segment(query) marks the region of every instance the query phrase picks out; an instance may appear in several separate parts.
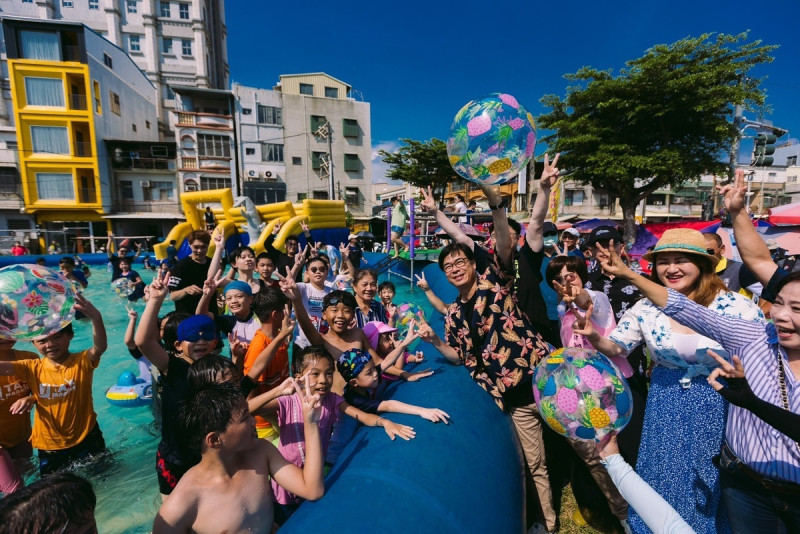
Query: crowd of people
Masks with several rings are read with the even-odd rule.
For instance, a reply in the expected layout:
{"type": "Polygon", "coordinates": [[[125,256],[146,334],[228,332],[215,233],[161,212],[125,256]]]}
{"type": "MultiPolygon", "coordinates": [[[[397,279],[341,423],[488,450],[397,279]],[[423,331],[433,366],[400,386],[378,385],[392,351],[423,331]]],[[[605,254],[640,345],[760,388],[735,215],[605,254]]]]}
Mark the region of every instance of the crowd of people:
{"type": "MultiPolygon", "coordinates": [[[[319,499],[325,493],[324,474],[360,426],[382,427],[389,439],[413,440],[414,428],[393,422],[387,413],[413,414],[433,423],[448,424],[450,416],[438,407],[408,404],[383,397],[391,381],[437,380],[429,369],[417,369],[426,356],[407,350],[418,337],[427,342],[449,363],[465,366],[475,384],[510,418],[523,453],[535,513],[526,519],[532,534],[559,530],[554,492],[563,481],[567,451],[585,465],[590,477],[580,483],[595,485],[624,532],[800,532],[800,386],[800,276],[776,265],[745,211],[742,176],[722,191],[744,263],[727,260],[720,237],[687,229],[668,230],[639,263],[630,261],[617,228],[599,226],[581,243],[581,234],[545,221],[548,195],[558,176],[557,160],[547,156],[526,232],[507,216],[498,188],[483,187],[492,216],[491,238],[477,243],[461,230],[469,208],[460,198],[456,219],[439,209],[429,189],[420,205],[451,238],[437,259],[440,270],[458,292],[453,303],[443,302],[422,274],[416,280],[434,309],[445,316],[442,334],[423,321],[412,322],[402,339],[396,339],[394,288],[365,266],[356,235],[338,246],[314,243],[305,225],[306,247],[289,235],[283,252],[274,246],[278,225],[260,254],[243,245],[230,252],[223,266],[224,236],[201,229],[188,236],[189,255],[179,260],[174,241],[150,286],[131,267],[130,249],[109,237],[108,252],[113,279],[128,277],[146,302],[141,317],[131,309],[124,341],[144,374],[155,368],[161,438],[155,459],[155,474],[163,503],[154,522],[153,532],[269,531],[287,521],[303,501],[319,499]],[[611,359],[630,386],[634,414],[624,430],[599,443],[561,438],[546,429],[533,397],[532,369],[556,347],[595,349],[611,359]],[[173,300],[176,310],[160,315],[165,300],[173,300]]],[[[94,496],[78,477],[64,473],[76,462],[102,455],[106,445],[92,404],[91,377],[108,345],[102,314],[81,295],[74,308],[92,322],[93,344],[88,350],[72,352],[72,326],[33,343],[39,354],[15,349],[13,341],[0,341],[0,492],[13,495],[0,501],[0,525],[22,520],[21,512],[58,486],[88,495],[78,508],[53,512],[52,521],[91,525],[94,496]],[[42,481],[23,489],[22,475],[28,468],[35,447],[42,481]]],[[[395,255],[400,252],[407,214],[398,199],[391,220],[395,255]]],[[[85,287],[82,271],[66,256],[59,264],[63,275],[85,287]]]]}

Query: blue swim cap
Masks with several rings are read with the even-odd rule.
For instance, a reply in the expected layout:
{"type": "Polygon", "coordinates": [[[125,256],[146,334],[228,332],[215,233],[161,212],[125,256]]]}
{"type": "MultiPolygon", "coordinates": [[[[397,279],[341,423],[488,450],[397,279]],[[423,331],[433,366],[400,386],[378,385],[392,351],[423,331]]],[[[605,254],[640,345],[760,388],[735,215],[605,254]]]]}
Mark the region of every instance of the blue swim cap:
{"type": "Polygon", "coordinates": [[[248,296],[252,296],[252,290],[249,284],[242,281],[236,280],[227,284],[222,294],[225,294],[230,290],[237,290],[242,292],[248,296]]]}
{"type": "Polygon", "coordinates": [[[343,352],[338,359],[337,368],[340,373],[347,383],[352,379],[357,377],[372,358],[369,352],[354,348],[343,352]]]}

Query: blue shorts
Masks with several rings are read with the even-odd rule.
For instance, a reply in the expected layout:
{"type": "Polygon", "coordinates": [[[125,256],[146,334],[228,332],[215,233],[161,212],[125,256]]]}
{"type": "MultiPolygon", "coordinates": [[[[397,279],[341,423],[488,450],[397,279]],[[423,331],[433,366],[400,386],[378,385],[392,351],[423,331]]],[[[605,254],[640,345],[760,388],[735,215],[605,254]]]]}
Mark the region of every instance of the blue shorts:
{"type": "Polygon", "coordinates": [[[404,231],[404,228],[400,226],[391,226],[391,232],[397,233],[399,235],[403,235],[404,231]]]}

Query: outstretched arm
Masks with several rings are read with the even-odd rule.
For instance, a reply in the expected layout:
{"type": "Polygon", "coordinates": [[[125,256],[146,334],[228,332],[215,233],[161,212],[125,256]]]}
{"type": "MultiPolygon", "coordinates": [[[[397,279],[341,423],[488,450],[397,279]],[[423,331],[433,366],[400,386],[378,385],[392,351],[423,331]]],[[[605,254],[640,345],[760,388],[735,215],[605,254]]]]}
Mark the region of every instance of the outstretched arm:
{"type": "Polygon", "coordinates": [[[544,155],[544,167],[540,178],[537,197],[531,210],[531,216],[526,235],[526,241],[533,252],[538,252],[542,250],[543,246],[543,225],[548,209],[550,192],[552,188],[558,180],[559,170],[556,166],[561,153],[557,153],[551,164],[548,153],[544,155]]]}
{"type": "Polygon", "coordinates": [[[209,312],[210,302],[217,296],[217,288],[222,284],[225,279],[221,270],[213,272],[209,271],[208,279],[205,280],[202,291],[202,296],[198,303],[195,312],[198,315],[207,315],[213,319],[213,314],[209,312]]]}
{"type": "MultiPolygon", "coordinates": [[[[293,332],[295,327],[295,321],[289,319],[282,328],[278,335],[257,355],[247,375],[254,381],[257,381],[259,377],[269,365],[277,353],[279,348],[293,332]]],[[[254,347],[251,343],[248,352],[254,347]]]]}
{"type": "Polygon", "coordinates": [[[463,361],[458,351],[443,341],[433,330],[428,324],[424,324],[419,327],[418,332],[419,337],[432,345],[451,363],[455,365],[459,365],[463,363],[463,361]]]}
{"type": "Polygon", "coordinates": [[[345,414],[366,426],[375,427],[381,426],[392,441],[398,436],[407,441],[415,437],[415,432],[412,427],[398,424],[378,415],[367,413],[355,407],[344,401],[342,401],[339,406],[340,411],[345,414]]]}
{"type": "MultiPolygon", "coordinates": [[[[221,230],[215,230],[212,235],[212,239],[214,243],[215,247],[214,253],[210,262],[208,272],[207,278],[213,278],[220,269],[221,267],[221,260],[225,241],[223,233],[221,230]]],[[[227,280],[223,279],[221,284],[219,284],[221,287],[227,284],[227,280]]]]}
{"type": "Polygon", "coordinates": [[[93,305],[80,293],[76,293],[75,300],[75,310],[84,313],[92,321],[93,335],[93,346],[89,349],[88,356],[92,362],[97,362],[100,358],[107,348],[107,335],[102,316],[98,309],[93,305]]]}
{"type": "Polygon", "coordinates": [[[303,304],[301,296],[295,281],[290,277],[284,277],[276,273],[279,278],[281,290],[293,304],[297,321],[311,345],[324,345],[324,338],[315,327],[310,318],[303,304]]]}
{"type": "Polygon", "coordinates": [[[138,314],[133,308],[128,308],[128,315],[129,321],[125,332],[123,341],[128,349],[133,349],[137,347],[134,340],[134,336],[137,318],[138,318],[138,314]]]}
{"type": "Polygon", "coordinates": [[[424,271],[419,275],[415,275],[417,278],[417,286],[424,291],[426,298],[436,311],[444,315],[447,311],[447,306],[433,291],[425,278],[424,271]]]}
{"type": "Polygon", "coordinates": [[[424,188],[422,191],[424,198],[419,207],[424,211],[435,216],[438,225],[453,239],[457,242],[468,246],[474,250],[474,241],[470,238],[459,228],[457,224],[453,221],[445,214],[438,209],[432,192],[432,188],[428,185],[427,192],[424,188]]]}
{"type": "Polygon", "coordinates": [[[168,292],[168,286],[170,276],[168,272],[162,280],[156,277],[151,284],[149,291],[150,297],[147,302],[134,338],[137,346],[144,356],[163,373],[166,373],[169,362],[169,356],[159,342],[158,313],[168,292]]]}
{"type": "Polygon", "coordinates": [[[496,208],[491,211],[492,215],[495,239],[495,253],[505,268],[513,268],[512,257],[512,250],[516,244],[511,242],[510,233],[506,212],[504,208],[500,206],[502,199],[499,186],[481,186],[490,206],[496,208]]]}
{"type": "Polygon", "coordinates": [[[378,412],[386,412],[403,413],[413,415],[417,415],[434,423],[441,422],[449,425],[449,415],[445,412],[439,409],[433,408],[425,408],[393,400],[382,401],[378,407],[378,412]]]}

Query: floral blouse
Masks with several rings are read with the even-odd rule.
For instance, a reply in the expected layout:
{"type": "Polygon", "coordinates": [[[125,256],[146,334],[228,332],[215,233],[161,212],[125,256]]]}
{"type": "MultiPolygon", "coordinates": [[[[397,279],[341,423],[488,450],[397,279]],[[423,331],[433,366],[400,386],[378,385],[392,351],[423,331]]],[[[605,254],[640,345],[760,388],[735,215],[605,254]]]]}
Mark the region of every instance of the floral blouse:
{"type": "MultiPolygon", "coordinates": [[[[698,335],[697,349],[693,357],[681,357],[676,349],[669,318],[648,299],[642,299],[626,312],[619,321],[617,326],[608,338],[629,352],[640,344],[645,343],[655,364],[671,369],[687,369],[686,379],[709,374],[717,365],[716,361],[705,353],[706,349],[723,352],[723,347],[718,343],[706,337],[698,335]]],[[[709,304],[708,308],[721,315],[738,317],[742,319],[764,321],[764,317],[758,306],[744,296],[729,292],[720,292],[718,296],[709,304]]]]}
{"type": "Polygon", "coordinates": [[[507,270],[494,255],[491,260],[477,257],[488,253],[475,246],[476,266],[488,265],[482,274],[478,274],[477,289],[471,301],[475,303],[469,314],[469,305],[458,299],[450,306],[445,317],[445,341],[456,350],[476,383],[490,394],[500,409],[507,411],[512,408],[534,403],[532,384],[532,369],[549,351],[548,347],[517,306],[513,291],[515,277],[512,270],[507,270]]]}

